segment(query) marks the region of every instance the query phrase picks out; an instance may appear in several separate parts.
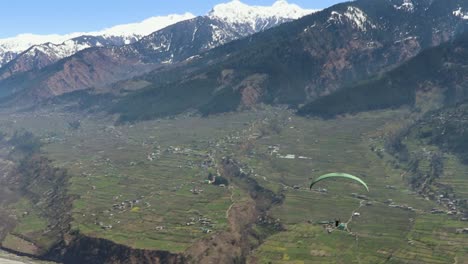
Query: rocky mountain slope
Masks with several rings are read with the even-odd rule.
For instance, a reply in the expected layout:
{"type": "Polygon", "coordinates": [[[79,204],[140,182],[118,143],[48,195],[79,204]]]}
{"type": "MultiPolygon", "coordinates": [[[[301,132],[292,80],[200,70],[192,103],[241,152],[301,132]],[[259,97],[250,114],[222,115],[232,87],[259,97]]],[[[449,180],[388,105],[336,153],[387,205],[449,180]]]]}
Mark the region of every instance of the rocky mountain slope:
{"type": "Polygon", "coordinates": [[[425,50],[403,65],[387,73],[350,86],[330,95],[321,98],[304,106],[298,113],[305,115],[319,115],[325,117],[331,117],[341,114],[397,107],[404,105],[423,107],[430,102],[429,97],[438,106],[447,106],[462,102],[468,99],[468,84],[466,78],[467,73],[468,45],[468,34],[464,33],[454,40],[431,49],[425,50]]]}
{"type": "MultiPolygon", "coordinates": [[[[298,18],[314,11],[312,10],[305,10],[296,5],[290,4],[283,0],[278,1],[270,7],[250,6],[235,0],[228,3],[215,6],[207,15],[180,22],[153,33],[132,44],[121,47],[114,46],[89,49],[59,62],[55,65],[42,69],[45,65],[49,65],[61,56],[52,56],[44,55],[50,46],[57,47],[53,45],[33,47],[0,69],[0,79],[12,78],[0,84],[3,90],[19,90],[25,88],[24,83],[34,83],[34,88],[39,86],[42,91],[34,94],[40,97],[56,95],[76,90],[99,86],[118,80],[124,79],[143,72],[142,68],[153,69],[159,65],[182,61],[199,53],[229,42],[298,18]],[[27,71],[31,71],[20,77],[14,76],[27,71]],[[22,80],[22,84],[17,83],[18,78],[22,80]],[[104,66],[102,62],[112,62],[104,66]],[[30,81],[24,82],[25,77],[30,81]]],[[[94,40],[104,46],[110,44],[94,40]]]]}
{"type": "Polygon", "coordinates": [[[179,67],[174,70],[166,70],[145,75],[140,79],[150,83],[145,90],[129,95],[114,107],[113,111],[122,114],[123,120],[145,119],[163,115],[180,113],[189,109],[195,109],[207,114],[253,107],[258,103],[299,105],[334,92],[341,87],[395,67],[406,61],[425,49],[452,39],[466,29],[467,23],[463,14],[468,8],[468,1],[449,2],[440,0],[382,0],[378,1],[361,0],[336,5],[317,13],[239,41],[235,41],[202,55],[203,57],[187,65],[179,67]],[[177,78],[169,78],[177,73],[177,78]]]}

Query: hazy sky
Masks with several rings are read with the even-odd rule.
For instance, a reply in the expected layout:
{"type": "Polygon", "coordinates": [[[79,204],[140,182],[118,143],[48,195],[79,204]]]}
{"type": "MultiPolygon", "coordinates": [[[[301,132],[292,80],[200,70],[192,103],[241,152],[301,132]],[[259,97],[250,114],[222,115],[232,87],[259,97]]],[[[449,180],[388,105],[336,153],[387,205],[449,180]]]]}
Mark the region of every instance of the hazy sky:
{"type": "MultiPolygon", "coordinates": [[[[93,31],[116,25],[140,21],[152,16],[190,12],[196,15],[206,14],[216,4],[231,1],[229,0],[77,0],[4,0],[1,6],[0,25],[0,38],[10,37],[22,33],[47,34],[60,34],[83,31],[93,31]]],[[[294,3],[304,8],[315,9],[327,7],[344,0],[288,0],[289,3],[294,3]]],[[[240,0],[251,5],[272,5],[276,0],[240,0]]]]}

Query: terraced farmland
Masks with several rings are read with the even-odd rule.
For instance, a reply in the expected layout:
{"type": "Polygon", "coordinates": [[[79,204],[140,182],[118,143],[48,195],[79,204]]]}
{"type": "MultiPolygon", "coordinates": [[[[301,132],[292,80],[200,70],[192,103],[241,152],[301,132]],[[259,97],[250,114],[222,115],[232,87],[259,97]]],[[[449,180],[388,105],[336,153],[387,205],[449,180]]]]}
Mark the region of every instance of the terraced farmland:
{"type": "MultiPolygon", "coordinates": [[[[111,118],[79,117],[72,114],[59,115],[36,112],[36,118],[29,115],[17,115],[14,122],[5,119],[0,127],[7,132],[23,128],[32,131],[44,141],[43,153],[53,160],[54,165],[68,170],[71,176],[68,191],[74,198],[71,229],[87,236],[107,239],[134,248],[185,253],[193,244],[213,235],[232,230],[232,222],[228,218],[233,205],[249,204],[248,189],[235,183],[222,187],[207,183],[208,175],[220,173],[220,163],[226,156],[241,164],[241,171],[263,188],[285,198],[265,213],[273,221],[283,227],[263,234],[259,225],[259,237],[266,237],[247,260],[253,263],[463,263],[468,250],[466,234],[456,234],[456,230],[465,226],[453,216],[430,214],[432,208],[445,208],[409,190],[407,178],[409,173],[405,166],[395,166],[395,160],[382,150],[387,129],[409,114],[406,110],[385,111],[342,117],[331,120],[309,119],[294,116],[290,111],[277,108],[267,108],[257,111],[234,113],[203,118],[188,116],[115,126],[111,118]],[[347,172],[359,176],[369,184],[369,194],[360,185],[347,181],[323,181],[310,191],[308,186],[312,178],[333,171],[347,172]],[[336,219],[347,223],[350,232],[336,230],[328,234],[322,223],[336,219]],[[80,118],[79,129],[70,129],[69,122],[80,118]]],[[[466,184],[466,174],[460,173],[464,166],[449,157],[445,165],[447,176],[443,181],[453,186],[460,197],[467,197],[463,188],[457,189],[456,184],[466,184]]],[[[34,227],[41,230],[40,221],[32,220],[18,226],[18,232],[34,227]]],[[[257,242],[251,242],[253,250],[257,242]]]]}

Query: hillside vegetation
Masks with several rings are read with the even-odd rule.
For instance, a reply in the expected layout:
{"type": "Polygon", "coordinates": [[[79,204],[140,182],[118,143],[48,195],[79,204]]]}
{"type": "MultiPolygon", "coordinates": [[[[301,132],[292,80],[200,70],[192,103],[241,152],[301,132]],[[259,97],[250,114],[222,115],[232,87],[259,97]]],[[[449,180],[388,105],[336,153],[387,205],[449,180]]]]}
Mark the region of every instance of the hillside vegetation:
{"type": "Polygon", "coordinates": [[[468,74],[467,60],[468,56],[468,34],[464,34],[455,40],[437,47],[423,51],[414,58],[393,70],[375,77],[344,88],[330,95],[318,99],[302,107],[297,113],[304,115],[316,115],[324,117],[331,117],[342,114],[389,108],[396,108],[404,105],[422,107],[428,102],[417,100],[418,94],[430,93],[443,95],[442,105],[448,105],[460,102],[467,98],[467,84],[464,77],[468,74]]]}

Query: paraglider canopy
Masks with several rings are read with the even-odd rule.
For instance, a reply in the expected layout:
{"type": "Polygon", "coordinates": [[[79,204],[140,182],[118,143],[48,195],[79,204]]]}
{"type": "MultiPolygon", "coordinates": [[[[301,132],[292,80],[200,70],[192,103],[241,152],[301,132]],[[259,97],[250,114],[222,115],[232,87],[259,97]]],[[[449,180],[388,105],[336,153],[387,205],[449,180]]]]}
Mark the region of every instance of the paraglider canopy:
{"type": "Polygon", "coordinates": [[[312,186],[318,182],[323,180],[325,179],[338,177],[339,178],[345,178],[353,180],[358,182],[365,187],[368,192],[369,190],[369,189],[366,183],[359,178],[350,174],[344,173],[330,173],[322,175],[312,182],[310,186],[310,189],[312,189],[312,186]]]}

